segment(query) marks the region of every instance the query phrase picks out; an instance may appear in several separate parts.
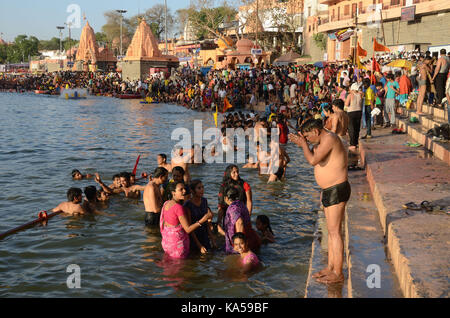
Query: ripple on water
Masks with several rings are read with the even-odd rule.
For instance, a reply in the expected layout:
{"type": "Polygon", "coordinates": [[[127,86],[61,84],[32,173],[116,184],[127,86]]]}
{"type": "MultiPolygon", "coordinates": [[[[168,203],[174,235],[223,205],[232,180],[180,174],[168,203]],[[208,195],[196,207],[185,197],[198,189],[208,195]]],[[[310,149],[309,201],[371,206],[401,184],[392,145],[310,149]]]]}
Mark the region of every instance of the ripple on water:
{"type": "MultiPolygon", "coordinates": [[[[241,175],[252,187],[255,210],[252,219],[261,214],[269,215],[276,238],[276,243],[262,247],[259,255],[265,269],[249,277],[236,276],[230,269],[230,262],[222,252],[216,251],[206,256],[193,255],[187,260],[176,262],[165,259],[161,245],[161,237],[157,230],[144,228],[144,208],[142,203],[120,197],[113,197],[104,211],[115,216],[97,216],[90,218],[58,216],[50,220],[46,226],[39,225],[0,241],[0,297],[266,297],[302,297],[305,288],[319,196],[312,171],[297,147],[289,144],[287,148],[292,160],[289,165],[286,182],[270,185],[253,170],[242,170],[241,175]],[[71,264],[79,264],[84,280],[82,290],[67,290],[65,283],[67,276],[66,268],[71,264]]],[[[107,98],[93,98],[83,104],[72,103],[56,98],[42,98],[38,96],[0,93],[0,109],[3,121],[0,139],[2,145],[0,173],[0,182],[4,191],[0,194],[1,232],[35,219],[39,210],[48,210],[65,200],[67,188],[96,185],[93,180],[72,181],[70,173],[74,169],[91,173],[98,171],[106,183],[110,182],[113,175],[122,171],[131,171],[139,154],[141,159],[137,172],[152,171],[156,168],[156,153],[169,154],[177,142],[170,139],[171,131],[179,127],[194,128],[193,119],[202,119],[204,128],[213,127],[212,114],[193,112],[177,106],[160,104],[144,107],[134,101],[124,101],[107,98]]],[[[217,194],[226,164],[218,164],[214,166],[202,165],[191,167],[192,178],[201,178],[205,185],[205,195],[214,213],[217,208],[217,194]]]]}

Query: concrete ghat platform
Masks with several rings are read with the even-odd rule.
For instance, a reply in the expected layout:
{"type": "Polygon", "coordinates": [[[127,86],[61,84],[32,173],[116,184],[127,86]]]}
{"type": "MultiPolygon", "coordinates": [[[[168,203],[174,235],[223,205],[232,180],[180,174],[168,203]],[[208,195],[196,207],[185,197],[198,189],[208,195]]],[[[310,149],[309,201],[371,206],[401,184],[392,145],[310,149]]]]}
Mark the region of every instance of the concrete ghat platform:
{"type": "Polygon", "coordinates": [[[378,129],[373,132],[374,139],[360,142],[361,158],[366,168],[367,178],[378,212],[382,229],[384,233],[388,253],[391,257],[394,269],[402,292],[405,297],[449,297],[450,257],[450,217],[447,213],[450,205],[450,169],[447,163],[433,157],[423,148],[411,148],[404,145],[407,141],[412,141],[408,135],[392,135],[388,129],[378,129]],[[403,209],[402,204],[412,201],[419,205],[424,200],[443,207],[443,211],[428,212],[403,209]]]}

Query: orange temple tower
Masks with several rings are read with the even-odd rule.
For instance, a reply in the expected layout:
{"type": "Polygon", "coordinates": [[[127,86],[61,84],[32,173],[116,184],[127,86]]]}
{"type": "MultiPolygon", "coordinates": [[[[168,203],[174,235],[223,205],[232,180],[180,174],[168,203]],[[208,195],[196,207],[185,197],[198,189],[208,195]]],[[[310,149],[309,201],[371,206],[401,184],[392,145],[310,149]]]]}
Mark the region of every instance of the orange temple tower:
{"type": "Polygon", "coordinates": [[[177,57],[168,55],[163,55],[158,47],[158,43],[149,26],[144,20],[142,20],[134,35],[125,57],[122,63],[122,76],[124,80],[142,80],[149,76],[152,73],[161,71],[170,72],[170,68],[175,68],[179,66],[179,61],[177,57]]]}

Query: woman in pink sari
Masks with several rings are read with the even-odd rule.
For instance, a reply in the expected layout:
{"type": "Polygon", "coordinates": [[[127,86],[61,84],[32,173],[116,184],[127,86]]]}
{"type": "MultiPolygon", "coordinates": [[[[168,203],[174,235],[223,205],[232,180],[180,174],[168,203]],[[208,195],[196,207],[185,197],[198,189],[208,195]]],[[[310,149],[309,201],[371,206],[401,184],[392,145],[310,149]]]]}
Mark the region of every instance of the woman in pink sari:
{"type": "Polygon", "coordinates": [[[190,244],[189,237],[190,233],[201,227],[213,217],[212,213],[209,211],[197,222],[191,225],[190,222],[190,218],[187,214],[185,209],[182,204],[186,193],[184,182],[174,182],[169,185],[169,201],[166,201],[161,211],[160,223],[160,227],[162,238],[162,245],[163,249],[169,256],[174,258],[183,259],[188,257],[190,244]]]}

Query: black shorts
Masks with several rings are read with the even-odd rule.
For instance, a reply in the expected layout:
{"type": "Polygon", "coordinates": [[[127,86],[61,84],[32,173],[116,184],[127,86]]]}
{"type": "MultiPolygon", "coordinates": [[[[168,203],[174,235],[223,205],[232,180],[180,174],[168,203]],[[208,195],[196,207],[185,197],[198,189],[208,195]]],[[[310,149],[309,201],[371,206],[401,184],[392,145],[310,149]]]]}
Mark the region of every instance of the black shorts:
{"type": "Polygon", "coordinates": [[[146,212],[145,221],[145,225],[148,226],[159,226],[160,221],[160,217],[161,213],[146,212]]]}
{"type": "Polygon", "coordinates": [[[322,203],[324,207],[329,207],[335,205],[336,205],[342,202],[346,202],[350,199],[351,191],[351,187],[348,181],[345,182],[326,189],[322,190],[322,203]]]}

